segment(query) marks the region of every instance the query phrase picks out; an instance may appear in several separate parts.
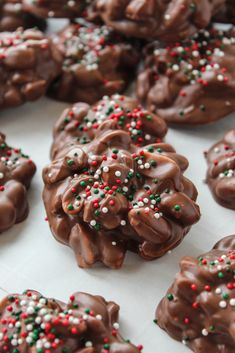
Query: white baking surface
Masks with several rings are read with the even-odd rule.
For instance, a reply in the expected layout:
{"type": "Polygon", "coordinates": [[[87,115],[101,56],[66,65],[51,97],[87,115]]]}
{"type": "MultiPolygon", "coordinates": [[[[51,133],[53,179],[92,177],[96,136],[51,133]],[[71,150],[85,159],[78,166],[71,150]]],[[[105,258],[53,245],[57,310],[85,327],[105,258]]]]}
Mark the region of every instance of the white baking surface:
{"type": "Polygon", "coordinates": [[[210,126],[186,129],[169,129],[166,141],[172,144],[177,150],[188,158],[190,162],[190,166],[186,174],[197,186],[199,193],[198,202],[201,208],[202,216],[201,221],[191,229],[189,234],[178,248],[171,253],[158,260],[151,262],[146,262],[130,252],[127,256],[123,267],[119,270],[112,270],[99,266],[86,270],[77,267],[72,250],[56,242],[51,235],[48,225],[44,219],[45,213],[41,197],[43,185],[41,177],[42,168],[49,162],[49,150],[52,139],[51,134],[53,124],[67,105],[44,98],[34,103],[30,103],[16,109],[9,109],[0,113],[0,131],[6,134],[8,143],[16,147],[22,147],[24,151],[30,155],[37,165],[38,170],[29,192],[30,214],[26,221],[14,227],[0,236],[0,297],[4,296],[6,292],[20,292],[28,288],[40,291],[45,295],[52,296],[62,300],[67,300],[69,295],[75,291],[85,291],[95,294],[103,295],[107,300],[114,300],[121,305],[120,319],[121,325],[121,331],[126,338],[130,338],[136,344],[144,344],[144,353],[154,353],[158,351],[162,353],[185,353],[190,352],[187,348],[171,339],[153,323],[155,308],[171,283],[178,269],[178,263],[180,258],[185,255],[198,255],[210,249],[217,240],[226,235],[235,234],[235,212],[224,208],[216,204],[203,180],[206,172],[206,165],[203,154],[212,144],[220,139],[225,131],[235,127],[235,114],[210,126]]]}

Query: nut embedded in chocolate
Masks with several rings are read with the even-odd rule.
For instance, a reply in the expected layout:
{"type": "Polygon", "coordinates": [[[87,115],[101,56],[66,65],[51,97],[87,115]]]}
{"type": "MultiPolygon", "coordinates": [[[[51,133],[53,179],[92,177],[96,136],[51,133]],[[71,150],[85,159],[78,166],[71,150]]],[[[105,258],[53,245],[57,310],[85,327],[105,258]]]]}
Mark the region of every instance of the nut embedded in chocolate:
{"type": "Polygon", "coordinates": [[[75,18],[81,16],[83,12],[94,0],[37,0],[23,0],[24,7],[25,11],[27,11],[33,14],[38,17],[48,18],[75,18]]]}
{"type": "Polygon", "coordinates": [[[143,38],[147,40],[152,39],[159,39],[163,41],[176,41],[187,38],[195,33],[199,30],[208,26],[211,21],[212,16],[219,12],[224,4],[226,0],[183,0],[181,1],[169,0],[102,0],[96,0],[96,6],[105,23],[118,31],[128,36],[143,38]]]}
{"type": "Polygon", "coordinates": [[[235,50],[235,30],[223,31],[212,28],[213,29],[200,31],[198,34],[185,41],[177,43],[174,46],[162,47],[155,43],[146,48],[146,53],[145,70],[138,76],[137,93],[139,99],[147,104],[148,109],[155,112],[167,122],[177,124],[187,125],[206,124],[221,119],[235,110],[235,68],[234,64],[235,50]]]}
{"type": "Polygon", "coordinates": [[[55,79],[61,71],[62,59],[61,54],[50,40],[37,30],[31,29],[23,31],[23,29],[19,29],[14,32],[0,32],[0,108],[14,107],[22,104],[27,101],[33,101],[44,95],[51,81],[55,79]]]}
{"type": "Polygon", "coordinates": [[[139,353],[141,348],[135,346],[128,341],[125,341],[120,334],[118,321],[119,307],[115,302],[108,302],[102,297],[80,292],[71,295],[67,304],[52,298],[47,298],[35,291],[31,290],[27,290],[22,294],[10,294],[0,302],[0,351],[10,353],[20,352],[21,353],[47,353],[52,352],[57,353],[62,352],[91,353],[95,352],[100,353],[108,352],[117,353],[139,353]]]}
{"type": "Polygon", "coordinates": [[[160,327],[176,340],[181,341],[188,346],[196,353],[212,352],[215,353],[231,353],[235,352],[235,335],[234,331],[235,299],[235,286],[234,282],[235,264],[235,236],[230,236],[223,239],[210,251],[196,258],[192,257],[184,257],[180,263],[180,271],[176,276],[175,280],[165,296],[160,303],[156,312],[156,321],[160,327]]]}
{"type": "Polygon", "coordinates": [[[5,136],[0,132],[0,233],[12,227],[16,223],[23,221],[28,216],[27,188],[29,188],[31,180],[36,170],[35,164],[32,161],[28,156],[24,155],[21,149],[16,149],[8,146],[5,141],[5,136]]]}
{"type": "Polygon", "coordinates": [[[105,95],[111,95],[117,92],[121,92],[125,89],[132,78],[139,60],[138,48],[135,41],[129,41],[124,37],[116,33],[111,29],[106,26],[92,24],[84,21],[72,24],[66,27],[54,37],[54,42],[58,47],[64,56],[63,67],[61,75],[52,85],[50,89],[50,95],[59,100],[70,102],[75,102],[82,101],[91,104],[95,103],[105,95]]]}
{"type": "Polygon", "coordinates": [[[42,30],[46,29],[46,23],[44,20],[33,15],[25,12],[22,5],[22,0],[2,0],[0,4],[0,32],[7,31],[16,31],[19,27],[28,28],[36,27],[42,30]]]}
{"type": "MultiPolygon", "coordinates": [[[[189,162],[183,157],[177,154],[172,146],[163,142],[153,143],[157,132],[153,130],[153,135],[149,134],[149,128],[158,119],[153,114],[136,110],[127,111],[127,120],[123,110],[125,103],[118,96],[104,99],[105,111],[102,103],[96,106],[92,113],[86,111],[81,117],[85,121],[74,125],[81,131],[84,131],[84,136],[78,134],[78,141],[73,140],[64,146],[57,157],[43,172],[45,186],[43,196],[50,228],[56,239],[73,248],[79,267],[89,267],[98,261],[111,268],[117,268],[121,267],[127,250],[131,250],[145,259],[150,260],[163,256],[166,252],[179,244],[194,223],[198,221],[200,217],[199,207],[195,203],[197,192],[195,186],[182,175],[189,162]],[[90,122],[85,119],[94,116],[94,111],[97,111],[97,119],[101,115],[105,119],[97,124],[94,118],[93,130],[89,131],[90,122]],[[151,144],[147,145],[143,138],[140,144],[137,137],[138,133],[144,136],[147,132],[151,144]],[[129,117],[129,129],[125,128],[129,117]]],[[[64,137],[67,143],[67,135],[62,133],[60,138],[64,137]]]]}
{"type": "Polygon", "coordinates": [[[230,208],[235,210],[235,128],[225,134],[222,140],[212,146],[206,154],[206,157],[208,165],[207,177],[206,179],[212,193],[216,201],[220,204],[225,207],[230,208]]]}

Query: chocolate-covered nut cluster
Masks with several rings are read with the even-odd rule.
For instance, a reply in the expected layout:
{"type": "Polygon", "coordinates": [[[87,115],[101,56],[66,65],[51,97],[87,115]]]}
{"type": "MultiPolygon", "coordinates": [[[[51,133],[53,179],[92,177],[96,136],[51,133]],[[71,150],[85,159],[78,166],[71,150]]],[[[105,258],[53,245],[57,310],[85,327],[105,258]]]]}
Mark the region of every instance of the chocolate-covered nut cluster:
{"type": "Polygon", "coordinates": [[[146,39],[159,39],[163,41],[175,41],[184,39],[201,29],[207,27],[211,20],[212,16],[221,10],[225,0],[184,0],[180,1],[168,0],[164,1],[154,0],[97,0],[96,5],[101,16],[105,22],[116,30],[123,33],[128,36],[139,37],[146,39]]]}
{"type": "Polygon", "coordinates": [[[45,21],[25,12],[23,9],[22,0],[2,0],[0,3],[0,31],[14,31],[20,27],[27,28],[33,27],[37,27],[43,30],[46,26],[45,21]]]}
{"type": "Polygon", "coordinates": [[[54,141],[51,150],[51,157],[53,159],[64,154],[64,149],[68,149],[71,146],[79,144],[84,145],[94,140],[97,130],[104,121],[115,121],[117,130],[118,129],[127,131],[131,138],[131,141],[139,147],[148,144],[160,142],[167,132],[167,128],[166,124],[162,119],[155,115],[151,114],[140,106],[137,100],[133,98],[116,94],[109,98],[105,97],[96,104],[92,106],[85,103],[76,103],[71,108],[65,109],[61,116],[56,123],[54,127],[53,136],[54,141]]]}
{"type": "Polygon", "coordinates": [[[71,24],[54,37],[54,42],[58,47],[64,56],[63,68],[61,76],[55,82],[52,86],[50,91],[51,95],[57,99],[70,102],[75,102],[82,101],[91,104],[95,103],[105,95],[111,95],[117,92],[122,92],[127,86],[134,73],[139,60],[139,54],[136,46],[130,41],[116,33],[111,29],[106,26],[99,26],[86,22],[79,22],[81,23],[71,24]]]}
{"type": "Polygon", "coordinates": [[[35,163],[19,149],[10,147],[6,144],[5,137],[1,132],[0,135],[0,233],[12,227],[16,223],[23,221],[28,216],[27,189],[30,185],[31,180],[36,170],[35,163]]]}
{"type": "Polygon", "coordinates": [[[208,165],[207,178],[206,177],[207,182],[216,201],[225,207],[230,208],[235,210],[235,128],[225,134],[222,140],[212,146],[206,154],[206,157],[208,165]]]}
{"type": "MultiPolygon", "coordinates": [[[[84,123],[75,120],[76,127],[82,132],[75,144],[73,135],[71,146],[68,142],[62,149],[59,156],[43,171],[43,175],[45,186],[43,196],[49,223],[53,234],[59,241],[71,247],[74,251],[79,267],[89,267],[99,260],[112,269],[121,267],[127,250],[135,252],[145,259],[151,260],[161,256],[179,244],[190,228],[200,217],[199,209],[195,202],[197,196],[197,192],[193,184],[182,175],[189,162],[183,157],[177,154],[172,146],[163,142],[153,143],[158,135],[154,126],[157,119],[154,115],[139,109],[125,110],[126,97],[114,96],[95,106],[92,112],[83,111],[80,116],[84,118],[84,123]],[[90,117],[94,116],[94,110],[98,119],[89,122],[90,117]],[[138,135],[145,137],[138,141],[138,135]],[[153,135],[149,132],[153,126],[153,135]],[[151,142],[146,145],[146,140],[151,142]],[[144,130],[146,125],[146,134],[144,130]]],[[[64,123],[73,126],[69,114],[64,123]]],[[[67,143],[66,133],[61,132],[60,139],[64,136],[67,143]]]]}
{"type": "Polygon", "coordinates": [[[80,292],[71,295],[67,304],[55,299],[47,298],[35,291],[29,290],[22,294],[10,294],[0,302],[0,351],[10,353],[60,353],[64,352],[73,353],[91,353],[95,352],[100,353],[108,352],[117,353],[138,353],[141,349],[124,340],[119,333],[119,326],[118,322],[119,306],[113,302],[107,302],[102,296],[95,296],[80,292]]]}
{"type": "Polygon", "coordinates": [[[27,11],[39,17],[50,18],[74,18],[80,16],[86,8],[88,6],[94,1],[92,0],[23,0],[24,8],[27,11]]]}
{"type": "Polygon", "coordinates": [[[221,240],[212,250],[196,258],[192,257],[184,257],[180,263],[180,272],[176,276],[175,281],[159,305],[156,312],[156,319],[159,326],[175,339],[182,342],[188,346],[196,353],[208,352],[223,353],[231,353],[235,352],[234,320],[235,310],[235,285],[234,281],[235,265],[235,236],[231,236],[221,240]]]}
{"type": "Polygon", "coordinates": [[[16,32],[0,32],[0,108],[14,107],[22,104],[27,101],[32,101],[37,99],[44,95],[51,81],[60,73],[62,62],[62,58],[60,53],[51,41],[39,31],[31,29],[27,30],[18,29],[16,32]]]}
{"type": "Polygon", "coordinates": [[[202,30],[189,39],[171,46],[165,47],[160,47],[157,43],[150,45],[147,51],[144,71],[138,76],[137,94],[141,101],[146,102],[149,109],[155,112],[169,123],[194,125],[197,124],[206,124],[222,118],[235,110],[235,69],[234,65],[235,47],[235,33],[234,29],[227,31],[221,31],[213,28],[210,30],[202,30]]]}

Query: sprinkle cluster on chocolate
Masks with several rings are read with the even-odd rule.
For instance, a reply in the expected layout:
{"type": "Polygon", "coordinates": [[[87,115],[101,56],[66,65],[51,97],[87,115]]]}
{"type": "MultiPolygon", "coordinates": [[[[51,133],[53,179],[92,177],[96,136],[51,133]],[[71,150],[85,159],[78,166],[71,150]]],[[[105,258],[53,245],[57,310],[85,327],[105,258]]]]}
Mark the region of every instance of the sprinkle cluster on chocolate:
{"type": "Polygon", "coordinates": [[[169,0],[165,1],[153,0],[96,0],[96,6],[102,18],[105,22],[116,30],[129,36],[138,37],[146,39],[159,39],[162,41],[174,41],[187,38],[195,33],[199,30],[208,26],[211,20],[212,16],[223,10],[225,0],[183,0],[179,1],[169,0]]]}
{"type": "Polygon", "coordinates": [[[60,120],[55,130],[58,137],[52,150],[57,156],[51,164],[44,169],[43,175],[45,186],[43,195],[49,223],[54,236],[61,242],[67,244],[74,250],[78,263],[82,267],[88,267],[97,261],[102,261],[107,267],[118,268],[122,265],[126,250],[134,251],[144,258],[150,260],[161,256],[180,243],[192,224],[199,220],[200,214],[199,209],[195,202],[197,196],[197,192],[193,184],[182,175],[188,164],[187,159],[177,154],[172,146],[158,141],[164,130],[164,124],[158,122],[159,118],[137,107],[126,111],[127,106],[135,105],[135,100],[117,95],[110,98],[106,98],[89,110],[87,105],[74,122],[68,112],[64,120],[60,120]],[[58,132],[58,126],[64,126],[71,125],[67,131],[62,127],[58,132]],[[93,123],[89,121],[91,116],[98,117],[98,124],[95,118],[93,123]],[[65,142],[64,148],[60,145],[64,138],[65,142]],[[156,126],[160,126],[159,135],[156,126]],[[56,149],[58,143],[60,150],[56,149]],[[75,133],[75,125],[78,133],[75,133]]]}
{"type": "Polygon", "coordinates": [[[31,180],[36,170],[35,165],[29,157],[22,152],[22,150],[10,147],[6,144],[5,137],[1,132],[0,135],[0,233],[10,228],[16,223],[23,221],[28,216],[28,206],[26,190],[30,185],[31,180]]]}
{"type": "Polygon", "coordinates": [[[57,99],[70,102],[75,102],[82,101],[91,104],[95,103],[105,95],[109,95],[122,92],[127,86],[133,76],[139,60],[138,48],[136,43],[118,34],[108,27],[103,25],[98,26],[81,20],[80,22],[69,25],[56,35],[54,37],[54,42],[64,55],[63,70],[61,75],[58,79],[52,86],[50,91],[51,95],[57,99]]]}
{"type": "Polygon", "coordinates": [[[212,250],[196,258],[192,257],[184,257],[180,263],[180,273],[177,274],[175,281],[168,291],[166,296],[162,300],[157,309],[156,316],[156,323],[170,335],[175,339],[181,341],[192,349],[196,353],[206,352],[227,353],[231,353],[235,352],[235,345],[233,329],[234,324],[235,302],[235,284],[234,280],[235,272],[235,236],[231,236],[221,240],[212,250]]]}
{"type": "Polygon", "coordinates": [[[60,72],[62,63],[62,58],[60,53],[51,41],[51,40],[44,36],[40,31],[32,29],[28,30],[19,29],[14,32],[0,32],[0,39],[0,108],[13,107],[20,105],[27,101],[33,101],[44,95],[49,85],[60,72]]]}
{"type": "Polygon", "coordinates": [[[124,340],[119,333],[118,315],[119,311],[119,306],[113,302],[106,302],[104,298],[79,292],[71,295],[67,304],[66,304],[55,299],[47,298],[35,291],[28,290],[21,294],[13,294],[9,295],[0,302],[0,351],[6,353],[70,353],[74,352],[79,353],[139,353],[142,349],[141,345],[137,347],[131,344],[129,340],[124,340]]]}
{"type": "Polygon", "coordinates": [[[235,209],[235,128],[226,133],[221,141],[212,146],[209,150],[205,155],[207,160],[208,166],[207,176],[206,180],[216,201],[223,206],[228,208],[235,209]]]}
{"type": "Polygon", "coordinates": [[[149,109],[155,112],[169,123],[184,124],[203,124],[215,121],[224,117],[235,110],[235,103],[234,99],[235,91],[235,70],[234,66],[235,46],[235,34],[234,29],[227,31],[221,31],[214,28],[208,30],[202,30],[189,39],[167,47],[159,47],[157,43],[152,43],[146,51],[145,70],[139,75],[137,89],[137,94],[141,101],[146,102],[149,109]]]}

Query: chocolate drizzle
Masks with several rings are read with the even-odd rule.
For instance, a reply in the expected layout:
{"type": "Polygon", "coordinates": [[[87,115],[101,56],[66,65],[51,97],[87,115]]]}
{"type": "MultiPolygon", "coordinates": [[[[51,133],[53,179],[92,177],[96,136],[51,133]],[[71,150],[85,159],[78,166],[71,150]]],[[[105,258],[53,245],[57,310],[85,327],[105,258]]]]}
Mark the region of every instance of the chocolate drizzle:
{"type": "Polygon", "coordinates": [[[23,154],[23,152],[19,149],[15,149],[8,146],[5,141],[5,136],[0,133],[0,233],[10,228],[16,223],[23,221],[28,215],[27,189],[30,185],[31,180],[36,170],[35,165],[29,157],[23,154]]]}
{"type": "Polygon", "coordinates": [[[180,263],[180,272],[176,276],[175,281],[159,305],[156,312],[156,319],[159,326],[175,339],[181,341],[188,346],[196,353],[206,352],[225,353],[235,353],[234,329],[235,287],[234,277],[235,269],[235,236],[231,236],[221,240],[211,251],[196,258],[192,257],[184,257],[180,263]]]}
{"type": "MultiPolygon", "coordinates": [[[[45,187],[43,196],[49,222],[52,232],[57,239],[73,248],[79,265],[83,267],[89,267],[97,261],[102,261],[107,267],[118,268],[122,265],[126,250],[134,251],[147,260],[154,259],[163,255],[169,250],[178,245],[190,228],[200,217],[199,209],[195,202],[197,196],[197,192],[193,184],[182,175],[188,164],[187,160],[176,153],[172,146],[162,142],[152,143],[147,146],[144,140],[140,143],[132,139],[131,128],[126,131],[126,125],[120,126],[120,120],[114,117],[115,112],[110,107],[116,109],[118,113],[125,112],[125,106],[135,105],[135,100],[117,95],[98,104],[87,114],[88,119],[94,115],[94,111],[99,107],[98,115],[102,115],[109,105],[110,115],[97,124],[96,128],[91,133],[85,129],[85,134],[89,134],[90,141],[86,143],[75,142],[73,129],[69,131],[72,137],[71,142],[67,142],[70,136],[63,132],[57,135],[61,120],[55,130],[60,145],[63,137],[67,143],[58,153],[54,160],[43,172],[45,187]]],[[[135,109],[128,112],[130,120],[141,118],[143,131],[150,124],[149,117],[152,125],[157,122],[160,127],[159,136],[163,134],[162,125],[158,118],[147,112],[139,112],[135,109]],[[134,119],[132,114],[137,115],[134,119]]],[[[159,138],[155,126],[149,139],[153,141],[159,138]]],[[[52,150],[56,152],[57,141],[52,150]]]]}
{"type": "Polygon", "coordinates": [[[225,207],[230,208],[235,210],[235,128],[225,134],[223,139],[219,142],[212,146],[208,152],[206,153],[206,157],[208,165],[207,178],[206,177],[207,182],[216,201],[220,204],[225,207]]]}

